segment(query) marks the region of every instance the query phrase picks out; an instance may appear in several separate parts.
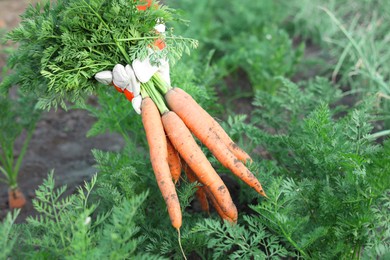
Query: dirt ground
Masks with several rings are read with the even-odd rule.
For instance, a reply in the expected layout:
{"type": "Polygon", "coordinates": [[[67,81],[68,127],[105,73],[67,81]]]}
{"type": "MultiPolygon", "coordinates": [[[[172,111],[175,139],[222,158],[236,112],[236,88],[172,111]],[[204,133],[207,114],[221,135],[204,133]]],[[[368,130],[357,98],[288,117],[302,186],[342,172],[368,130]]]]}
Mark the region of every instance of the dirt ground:
{"type": "MultiPolygon", "coordinates": [[[[67,111],[60,110],[45,113],[39,123],[33,137],[21,168],[19,179],[19,184],[27,198],[27,204],[22,210],[17,221],[21,223],[27,216],[35,214],[31,202],[35,195],[35,190],[47,176],[47,175],[53,168],[57,186],[67,185],[70,193],[79,185],[90,178],[96,171],[93,166],[94,162],[91,152],[92,148],[114,151],[119,150],[122,146],[122,141],[120,137],[116,135],[105,135],[93,138],[87,138],[86,134],[94,120],[86,111],[78,110],[67,111]]],[[[24,11],[27,5],[36,0],[0,0],[0,30],[7,31],[18,25],[20,20],[19,17],[24,11]]],[[[8,195],[8,189],[6,185],[0,183],[0,222],[9,210],[7,201],[8,195]]],[[[6,50],[9,46],[0,46],[0,72],[6,61],[6,50]]]]}

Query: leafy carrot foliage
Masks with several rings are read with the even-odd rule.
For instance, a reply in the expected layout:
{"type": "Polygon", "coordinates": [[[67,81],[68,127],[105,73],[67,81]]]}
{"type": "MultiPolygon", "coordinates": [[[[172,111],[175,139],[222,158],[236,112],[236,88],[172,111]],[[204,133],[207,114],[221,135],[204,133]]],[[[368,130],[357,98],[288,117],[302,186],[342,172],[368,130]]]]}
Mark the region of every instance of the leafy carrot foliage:
{"type": "MultiPolygon", "coordinates": [[[[245,131],[252,142],[263,147],[275,164],[271,164],[274,179],[267,186],[269,199],[251,207],[258,215],[258,220],[276,234],[298,255],[307,258],[351,258],[358,257],[362,254],[384,256],[389,252],[389,241],[385,236],[376,234],[371,230],[382,230],[385,234],[389,227],[377,218],[388,219],[388,214],[380,216],[383,209],[389,206],[383,200],[389,192],[390,184],[389,177],[388,140],[383,146],[375,142],[372,134],[373,126],[369,121],[375,118],[373,107],[369,101],[343,115],[339,113],[341,108],[330,109],[326,95],[319,95],[319,100],[309,97],[317,92],[310,81],[302,91],[292,82],[283,81],[280,95],[273,97],[259,91],[255,98],[255,107],[251,124],[236,125],[235,131],[245,131]],[[278,111],[278,121],[268,117],[270,110],[278,111]],[[375,243],[369,242],[375,239],[375,243]]],[[[318,79],[316,85],[321,84],[323,91],[328,92],[331,86],[323,80],[318,79]]]]}
{"type": "Polygon", "coordinates": [[[7,92],[5,95],[0,94],[0,182],[6,183],[10,188],[14,188],[18,187],[18,174],[32,137],[37,123],[40,117],[41,112],[35,109],[36,98],[31,95],[24,95],[20,93],[15,97],[11,97],[11,94],[7,92]],[[18,142],[22,142],[22,147],[17,155],[16,152],[18,142]]]}
{"type": "MultiPolygon", "coordinates": [[[[7,38],[19,44],[18,51],[9,57],[9,66],[15,70],[2,84],[2,88],[7,88],[14,84],[18,84],[26,91],[39,95],[38,107],[43,109],[66,107],[66,101],[80,104],[100,86],[93,77],[97,72],[107,69],[112,69],[115,64],[130,64],[135,58],[145,58],[148,54],[147,46],[151,46],[158,36],[153,29],[158,19],[167,22],[180,20],[174,11],[164,6],[158,9],[152,8],[140,13],[137,9],[138,1],[126,1],[80,0],[74,1],[64,0],[53,3],[49,1],[29,7],[22,17],[21,25],[10,33],[7,38]]],[[[156,61],[158,57],[167,57],[172,62],[181,57],[184,52],[188,53],[190,48],[198,45],[195,40],[175,36],[169,30],[164,37],[167,43],[167,48],[152,55],[151,60],[156,61]]]]}

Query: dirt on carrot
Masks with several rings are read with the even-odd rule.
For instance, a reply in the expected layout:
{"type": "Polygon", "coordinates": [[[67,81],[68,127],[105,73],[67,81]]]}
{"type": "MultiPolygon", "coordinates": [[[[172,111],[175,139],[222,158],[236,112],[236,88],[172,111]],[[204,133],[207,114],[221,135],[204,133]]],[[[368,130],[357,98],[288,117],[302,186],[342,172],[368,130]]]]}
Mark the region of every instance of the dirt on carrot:
{"type": "Polygon", "coordinates": [[[190,95],[182,89],[178,87],[172,89],[168,93],[174,96],[169,98],[186,100],[187,104],[191,106],[193,110],[193,113],[198,113],[203,115],[209,122],[209,127],[213,129],[216,135],[218,135],[221,140],[234,155],[240,160],[245,163],[248,162],[252,162],[251,157],[234,142],[225,131],[218,122],[193,99],[191,95],[190,95]],[[177,92],[173,94],[171,91],[177,92]]]}
{"type": "Polygon", "coordinates": [[[175,184],[179,181],[181,173],[181,162],[180,157],[178,153],[173,146],[169,138],[167,138],[167,142],[168,158],[168,163],[172,177],[172,180],[173,178],[175,184]]]}
{"type": "Polygon", "coordinates": [[[142,120],[146,134],[147,139],[149,146],[150,158],[157,182],[158,185],[166,204],[173,228],[179,229],[182,224],[182,216],[179,202],[174,183],[173,183],[167,159],[168,158],[167,141],[159,111],[151,98],[144,98],[142,102],[142,120]]]}
{"type": "Polygon", "coordinates": [[[223,166],[227,168],[243,181],[263,196],[266,196],[260,183],[252,173],[247,168],[232,152],[221,139],[215,128],[216,121],[187,94],[183,90],[176,91],[177,87],[167,92],[165,98],[171,110],[177,113],[177,114],[191,131],[212,153],[223,166]]]}
{"type": "Polygon", "coordinates": [[[211,164],[207,159],[193,137],[191,133],[185,124],[175,112],[170,111],[162,114],[162,120],[165,130],[173,145],[183,159],[194,172],[198,180],[204,185],[208,187],[213,194],[218,203],[225,214],[234,221],[236,221],[238,216],[237,209],[233,202],[229,192],[219,175],[215,171],[211,164]]]}

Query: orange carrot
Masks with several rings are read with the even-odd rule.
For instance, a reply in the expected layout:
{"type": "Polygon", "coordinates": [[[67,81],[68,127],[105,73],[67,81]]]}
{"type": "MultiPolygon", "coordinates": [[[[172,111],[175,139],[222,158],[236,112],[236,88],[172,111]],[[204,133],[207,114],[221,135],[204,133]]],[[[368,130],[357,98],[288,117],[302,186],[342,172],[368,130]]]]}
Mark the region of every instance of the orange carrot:
{"type": "Polygon", "coordinates": [[[235,221],[234,221],[230,218],[224,213],[213,195],[207,187],[203,187],[204,189],[204,191],[207,197],[211,202],[211,203],[218,214],[221,218],[228,221],[232,223],[235,223],[235,221]]]}
{"type": "Polygon", "coordinates": [[[21,208],[23,208],[26,203],[26,200],[24,195],[20,189],[18,188],[14,189],[9,189],[8,194],[9,198],[8,196],[9,205],[10,209],[21,208]]]}
{"type": "Polygon", "coordinates": [[[174,88],[166,93],[165,97],[171,110],[177,113],[178,115],[192,132],[203,144],[207,146],[212,153],[222,165],[230,170],[238,177],[255,190],[261,195],[267,197],[260,183],[252,173],[247,168],[226,146],[224,142],[220,138],[213,127],[211,120],[210,121],[211,116],[205,116],[205,111],[198,105],[198,110],[190,100],[193,99],[182,94],[174,88]]]}
{"type": "Polygon", "coordinates": [[[142,120],[145,130],[150,152],[150,157],[152,165],[159,188],[166,203],[173,228],[179,229],[182,224],[182,216],[178,198],[172,178],[167,160],[168,156],[166,137],[162,123],[160,113],[151,98],[143,98],[142,105],[142,120]]]}
{"type": "Polygon", "coordinates": [[[200,203],[202,211],[209,213],[209,205],[208,200],[206,194],[204,190],[207,187],[202,186],[197,188],[199,189],[196,191],[196,195],[200,203]]]}
{"type": "Polygon", "coordinates": [[[162,120],[164,128],[173,145],[183,159],[194,172],[198,180],[204,185],[208,187],[213,194],[221,209],[226,215],[234,221],[236,221],[238,213],[227,188],[220,177],[215,171],[192,136],[191,132],[177,114],[169,110],[162,115],[162,120]]]}
{"type": "Polygon", "coordinates": [[[253,162],[252,161],[251,157],[234,142],[220,125],[214,118],[209,115],[207,111],[205,111],[187,92],[177,87],[170,90],[177,93],[169,93],[168,98],[172,99],[176,99],[185,100],[187,106],[191,106],[191,113],[196,114],[201,114],[207,121],[208,127],[213,129],[213,130],[225,144],[228,148],[237,158],[245,163],[249,161],[249,162],[253,162]]]}
{"type": "Polygon", "coordinates": [[[170,169],[171,175],[173,179],[175,184],[177,183],[180,177],[181,173],[181,164],[180,157],[178,153],[173,146],[169,139],[170,138],[167,138],[167,142],[168,158],[168,164],[170,169]]]}
{"type": "MultiPolygon", "coordinates": [[[[203,186],[199,186],[198,184],[196,192],[196,196],[200,203],[202,211],[209,213],[209,205],[206,194],[204,190],[205,187],[203,186]]],[[[190,183],[192,183],[198,181],[194,173],[190,167],[186,164],[184,162],[183,167],[183,168],[185,172],[190,183]]]]}

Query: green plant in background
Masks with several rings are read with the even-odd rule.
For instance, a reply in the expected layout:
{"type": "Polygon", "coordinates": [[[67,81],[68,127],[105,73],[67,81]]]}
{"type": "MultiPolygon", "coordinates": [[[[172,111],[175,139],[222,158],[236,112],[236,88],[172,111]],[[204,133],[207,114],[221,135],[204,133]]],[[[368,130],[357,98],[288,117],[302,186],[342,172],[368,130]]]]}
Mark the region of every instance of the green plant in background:
{"type": "MultiPolygon", "coordinates": [[[[90,258],[105,259],[166,259],[170,256],[181,257],[181,253],[177,243],[176,232],[171,229],[169,218],[162,218],[160,214],[167,214],[164,200],[158,192],[150,192],[158,189],[149,163],[141,159],[148,153],[138,153],[128,157],[128,152],[134,150],[126,148],[118,153],[93,150],[99,172],[91,181],[85,183],[84,187],[79,187],[75,194],[65,196],[66,186],[56,188],[53,171],[36,191],[36,197],[33,201],[33,205],[38,215],[34,217],[28,217],[25,223],[12,226],[7,222],[0,226],[0,232],[2,228],[10,235],[0,238],[0,245],[7,249],[6,254],[16,258],[24,258],[35,259],[39,258],[82,259],[90,258]],[[12,240],[18,236],[18,247],[12,247],[12,240]]],[[[189,206],[189,202],[195,193],[194,185],[188,184],[183,180],[180,190],[182,210],[189,206]]],[[[202,237],[201,242],[197,242],[193,236],[187,236],[186,246],[191,250],[205,251],[198,246],[206,244],[206,238],[202,237]]],[[[201,215],[185,213],[188,221],[183,229],[188,230],[195,222],[203,218],[201,215]]]]}
{"type": "Polygon", "coordinates": [[[280,27],[288,14],[288,4],[277,1],[252,1],[248,0],[240,1],[224,1],[222,9],[222,4],[219,0],[205,1],[176,1],[172,0],[168,2],[184,11],[185,17],[191,21],[191,25],[187,28],[180,28],[184,35],[191,35],[200,41],[200,50],[205,56],[211,50],[215,50],[212,62],[216,63],[219,69],[225,76],[229,76],[238,69],[243,70],[247,75],[254,89],[263,89],[274,92],[277,85],[274,80],[274,76],[291,76],[295,71],[296,66],[302,55],[304,45],[295,49],[287,32],[280,27]]]}
{"type": "Polygon", "coordinates": [[[19,209],[12,213],[8,213],[2,223],[0,221],[0,259],[7,259],[11,257],[11,253],[15,245],[16,241],[16,236],[13,236],[14,233],[13,233],[15,221],[20,211],[19,212],[19,209]]]}
{"type": "Polygon", "coordinates": [[[291,1],[291,21],[289,30],[293,35],[302,36],[320,46],[319,57],[328,64],[325,73],[329,75],[335,83],[350,91],[349,95],[363,98],[368,95],[377,96],[377,104],[383,108],[381,115],[385,120],[386,127],[390,126],[388,112],[390,104],[389,99],[390,89],[389,85],[390,71],[389,67],[390,55],[388,51],[388,47],[390,36],[389,16],[390,8],[386,0],[378,0],[356,1],[351,0],[309,1],[291,1]]]}
{"type": "Polygon", "coordinates": [[[244,215],[242,224],[233,226],[227,223],[222,223],[218,221],[210,219],[198,223],[192,230],[193,234],[202,233],[208,237],[207,248],[212,249],[213,254],[212,255],[213,259],[279,259],[287,256],[291,254],[280,242],[278,237],[269,232],[263,224],[262,224],[253,217],[246,215],[244,215]],[[227,256],[226,252],[231,252],[227,256]]]}
{"type": "Polygon", "coordinates": [[[25,155],[34,132],[36,124],[40,117],[40,112],[35,109],[36,99],[31,95],[20,95],[16,98],[11,98],[10,95],[0,95],[0,170],[3,177],[0,177],[0,181],[7,184],[10,189],[10,208],[24,206],[24,200],[23,195],[19,193],[17,178],[25,155]],[[20,141],[21,143],[20,153],[16,154],[16,143],[20,141]],[[19,195],[20,195],[20,201],[18,201],[19,195]]]}
{"type": "Polygon", "coordinates": [[[301,257],[312,259],[360,259],[363,255],[373,257],[385,257],[390,254],[389,225],[385,222],[389,217],[388,206],[388,197],[390,190],[390,161],[388,140],[383,146],[374,142],[376,134],[372,134],[375,117],[372,107],[372,100],[361,104],[358,108],[345,113],[341,107],[330,109],[330,105],[338,101],[339,92],[326,80],[319,78],[315,81],[306,82],[302,91],[297,85],[285,80],[281,80],[280,95],[272,96],[263,91],[257,91],[251,125],[240,122],[232,128],[232,132],[244,132],[257,148],[261,147],[273,163],[264,163],[261,171],[272,172],[272,179],[268,179],[267,192],[269,199],[250,207],[258,214],[256,220],[285,243],[286,249],[301,257]]]}
{"type": "Polygon", "coordinates": [[[85,104],[79,107],[88,111],[92,116],[96,118],[96,122],[92,126],[88,132],[86,137],[91,137],[108,132],[120,134],[127,143],[134,142],[134,146],[139,146],[146,145],[145,135],[144,135],[142,123],[138,114],[136,114],[129,101],[126,99],[111,87],[106,86],[96,91],[98,105],[94,104],[85,104]],[[106,89],[110,88],[110,90],[106,89]]]}
{"type": "Polygon", "coordinates": [[[144,259],[153,259],[158,258],[136,250],[142,241],[138,224],[143,215],[137,213],[147,197],[147,192],[127,198],[117,192],[115,188],[104,185],[104,181],[99,184],[95,175],[90,182],[85,183],[84,188],[80,187],[77,193],[66,197],[63,196],[67,186],[56,188],[52,171],[36,192],[36,198],[33,202],[34,206],[38,213],[37,217],[29,217],[23,226],[13,229],[14,234],[20,235],[18,250],[14,250],[12,256],[24,258],[41,258],[84,259],[91,258],[126,259],[133,257],[144,259]],[[102,213],[98,213],[97,209],[100,202],[107,203],[110,197],[100,197],[95,191],[99,191],[98,184],[113,196],[115,203],[111,205],[110,209],[102,213]]]}

